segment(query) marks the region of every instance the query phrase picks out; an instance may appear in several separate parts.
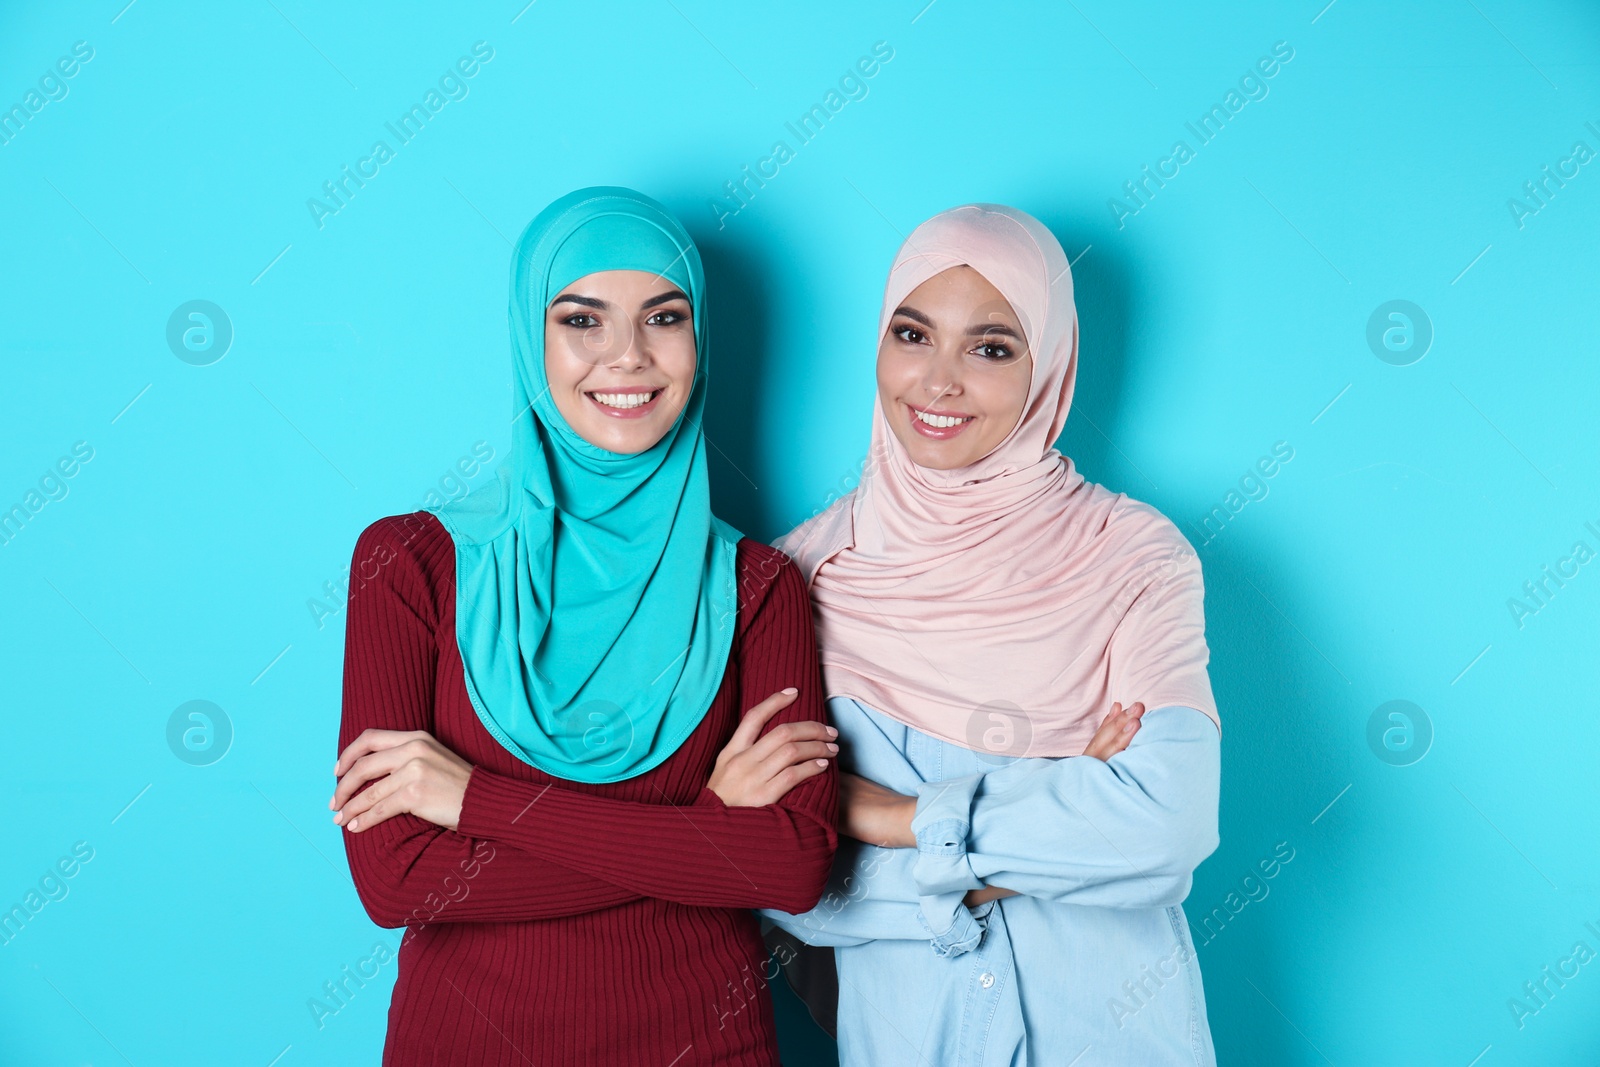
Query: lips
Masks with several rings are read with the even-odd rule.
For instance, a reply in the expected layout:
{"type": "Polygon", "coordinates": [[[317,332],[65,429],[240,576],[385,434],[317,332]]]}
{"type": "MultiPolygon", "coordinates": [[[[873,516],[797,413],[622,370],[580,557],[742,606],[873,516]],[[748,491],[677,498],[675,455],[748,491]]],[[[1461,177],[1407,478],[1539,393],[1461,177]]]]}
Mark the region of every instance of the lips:
{"type": "Polygon", "coordinates": [[[912,428],[922,435],[937,440],[945,440],[955,437],[974,421],[975,416],[954,412],[942,412],[906,404],[912,428]]]}

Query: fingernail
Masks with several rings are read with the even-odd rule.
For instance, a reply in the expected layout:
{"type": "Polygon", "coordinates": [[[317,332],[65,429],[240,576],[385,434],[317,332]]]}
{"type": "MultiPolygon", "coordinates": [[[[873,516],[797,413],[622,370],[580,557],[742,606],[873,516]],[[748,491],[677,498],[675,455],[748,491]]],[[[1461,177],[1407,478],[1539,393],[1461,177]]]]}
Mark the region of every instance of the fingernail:
{"type": "Polygon", "coordinates": [[[819,766],[826,768],[828,765],[828,760],[819,758],[816,761],[819,766]]]}
{"type": "Polygon", "coordinates": [[[788,695],[795,695],[799,691],[794,687],[788,687],[781,690],[782,693],[788,695]]]}
{"type": "Polygon", "coordinates": [[[351,821],[348,828],[352,831],[358,830],[359,818],[358,818],[351,821]]]}
{"type": "Polygon", "coordinates": [[[833,737],[838,737],[838,730],[830,726],[827,729],[828,736],[833,737]]]}
{"type": "Polygon", "coordinates": [[[832,743],[828,743],[826,747],[827,747],[830,752],[835,752],[835,753],[839,751],[839,745],[832,743]]]}

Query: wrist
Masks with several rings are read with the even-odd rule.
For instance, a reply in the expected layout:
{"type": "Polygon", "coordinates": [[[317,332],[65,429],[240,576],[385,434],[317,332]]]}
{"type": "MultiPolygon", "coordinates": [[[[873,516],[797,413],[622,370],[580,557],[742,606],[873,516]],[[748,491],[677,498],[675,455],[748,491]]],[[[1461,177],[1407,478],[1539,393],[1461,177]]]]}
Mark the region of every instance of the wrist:
{"type": "Polygon", "coordinates": [[[915,849],[918,845],[917,837],[911,826],[917,810],[917,796],[903,797],[892,806],[888,837],[893,847],[915,849]]]}

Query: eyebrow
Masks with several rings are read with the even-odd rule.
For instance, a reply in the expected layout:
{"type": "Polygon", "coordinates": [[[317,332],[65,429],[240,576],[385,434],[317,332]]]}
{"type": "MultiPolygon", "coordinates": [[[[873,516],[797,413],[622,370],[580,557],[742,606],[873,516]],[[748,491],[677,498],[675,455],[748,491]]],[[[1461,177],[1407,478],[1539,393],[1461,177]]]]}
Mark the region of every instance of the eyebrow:
{"type": "Polygon", "coordinates": [[[597,309],[607,309],[611,306],[605,301],[594,298],[586,297],[566,292],[551,302],[552,306],[559,303],[572,303],[597,309]]]}
{"type": "MultiPolygon", "coordinates": [[[[967,335],[976,337],[994,335],[1002,335],[1018,341],[1023,340],[1016,331],[1006,324],[992,322],[984,324],[975,324],[967,328],[967,335]]],[[[894,311],[896,316],[902,316],[913,320],[928,328],[934,328],[934,324],[928,316],[906,305],[902,305],[894,311]]]]}
{"type": "MultiPolygon", "coordinates": [[[[572,293],[565,293],[551,301],[551,306],[561,303],[571,303],[602,310],[606,310],[611,307],[610,303],[600,299],[582,296],[572,293]]],[[[641,306],[641,310],[647,309],[676,300],[690,301],[681,290],[675,288],[646,300],[641,306]]]]}
{"type": "Polygon", "coordinates": [[[681,291],[675,288],[651,298],[641,305],[641,310],[646,309],[677,300],[681,300],[685,302],[690,302],[688,297],[681,291]]]}
{"type": "Polygon", "coordinates": [[[992,323],[976,324],[968,327],[967,335],[977,337],[995,335],[999,335],[1011,338],[1018,341],[1022,340],[1015,330],[1003,323],[992,323]]]}

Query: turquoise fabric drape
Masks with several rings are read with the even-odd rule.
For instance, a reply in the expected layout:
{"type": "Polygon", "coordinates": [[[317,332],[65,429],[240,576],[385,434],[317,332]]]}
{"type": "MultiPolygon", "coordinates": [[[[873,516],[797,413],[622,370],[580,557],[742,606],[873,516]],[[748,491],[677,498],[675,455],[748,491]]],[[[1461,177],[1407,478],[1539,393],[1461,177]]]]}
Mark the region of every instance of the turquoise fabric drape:
{"type": "Polygon", "coordinates": [[[518,241],[512,263],[510,321],[515,375],[512,446],[493,483],[433,509],[456,543],[457,633],[470,700],[488,731],[515,756],[556,777],[590,783],[612,782],[642,774],[668,758],[703,719],[721,683],[731,647],[737,607],[735,556],[739,533],[712,515],[701,420],[706,400],[708,360],[703,271],[697,249],[677,219],[653,200],[626,188],[581,189],[552,203],[531,222],[518,241]],[[609,452],[582,439],[559,414],[546,383],[543,322],[549,301],[574,280],[597,271],[625,269],[655,272],[679,287],[691,300],[697,357],[691,394],[675,426],[650,450],[632,455],[609,452]]]}

